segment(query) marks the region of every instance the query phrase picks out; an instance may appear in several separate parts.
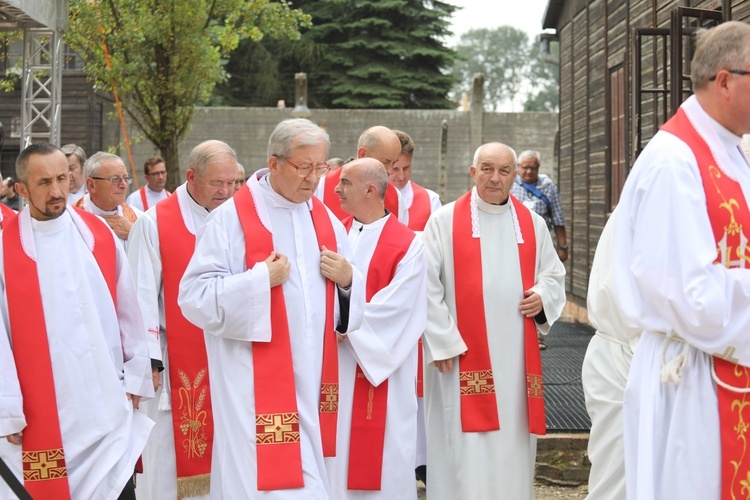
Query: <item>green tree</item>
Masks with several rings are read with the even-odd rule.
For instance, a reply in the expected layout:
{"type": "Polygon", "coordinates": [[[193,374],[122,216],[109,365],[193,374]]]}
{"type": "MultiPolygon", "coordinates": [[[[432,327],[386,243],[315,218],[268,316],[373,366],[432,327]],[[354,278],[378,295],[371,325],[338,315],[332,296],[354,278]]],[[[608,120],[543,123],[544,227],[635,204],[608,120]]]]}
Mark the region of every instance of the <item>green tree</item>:
{"type": "Polygon", "coordinates": [[[454,91],[459,97],[462,93],[470,94],[473,75],[477,73],[483,73],[485,78],[484,91],[484,108],[493,111],[503,104],[511,101],[521,91],[531,55],[528,37],[525,32],[511,26],[501,26],[495,29],[480,28],[471,30],[461,35],[457,48],[459,58],[453,68],[453,73],[457,81],[454,91]]]}
{"type": "Polygon", "coordinates": [[[258,40],[265,36],[295,38],[299,36],[299,27],[309,25],[309,17],[300,11],[291,9],[287,3],[267,0],[167,0],[156,2],[149,0],[70,0],[70,27],[65,39],[85,60],[84,70],[97,88],[110,92],[117,91],[128,114],[147,138],[159,149],[168,169],[168,187],[173,189],[181,183],[178,161],[178,143],[187,133],[196,103],[207,100],[215,85],[225,77],[221,61],[245,38],[258,40]]]}
{"type": "Polygon", "coordinates": [[[526,33],[512,26],[501,26],[494,29],[473,29],[462,35],[457,46],[458,58],[453,68],[453,74],[457,81],[453,91],[455,97],[471,91],[472,80],[474,73],[483,73],[485,77],[484,96],[485,109],[494,111],[504,104],[510,103],[512,107],[522,103],[525,111],[557,111],[558,67],[543,60],[539,53],[536,39],[530,40],[526,33]]]}
{"type": "Polygon", "coordinates": [[[307,71],[309,80],[309,102],[313,107],[359,108],[443,108],[452,106],[446,98],[454,80],[449,72],[455,53],[444,45],[442,38],[450,34],[448,30],[450,15],[456,8],[446,2],[425,0],[295,0],[293,5],[313,14],[313,27],[304,33],[300,41],[264,40],[259,43],[249,43],[231,56],[226,70],[233,76],[218,89],[225,102],[232,103],[233,98],[247,104],[274,105],[277,99],[294,100],[293,73],[307,71]]]}
{"type": "MultiPolygon", "coordinates": [[[[528,75],[528,94],[523,106],[523,111],[559,112],[559,64],[555,64],[544,60],[539,52],[535,51],[530,63],[528,75]]],[[[555,59],[559,60],[559,43],[555,43],[551,45],[551,56],[555,59]]]]}

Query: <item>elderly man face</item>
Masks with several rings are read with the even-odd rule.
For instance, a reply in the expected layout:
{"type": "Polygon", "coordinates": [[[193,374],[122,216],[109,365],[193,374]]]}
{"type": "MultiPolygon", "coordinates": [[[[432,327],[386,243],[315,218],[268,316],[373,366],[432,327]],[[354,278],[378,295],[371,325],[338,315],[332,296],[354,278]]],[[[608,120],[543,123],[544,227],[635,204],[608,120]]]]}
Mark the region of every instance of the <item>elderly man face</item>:
{"type": "Polygon", "coordinates": [[[521,157],[518,162],[517,171],[520,178],[523,182],[532,184],[536,182],[538,178],[539,164],[535,158],[531,157],[521,157]]]}
{"type": "Polygon", "coordinates": [[[31,216],[35,219],[40,221],[54,219],[63,214],[66,208],[69,186],[69,174],[68,163],[62,152],[56,151],[47,155],[32,154],[28,159],[26,180],[18,183],[19,194],[27,200],[31,216]]]}
{"type": "Polygon", "coordinates": [[[229,155],[217,155],[209,160],[205,169],[198,171],[191,169],[187,170],[188,191],[198,204],[210,211],[218,207],[234,194],[237,168],[235,158],[229,155]]]}
{"type": "Polygon", "coordinates": [[[470,167],[471,174],[477,188],[478,195],[486,202],[492,204],[502,204],[507,200],[514,179],[515,171],[514,164],[515,160],[513,152],[508,146],[498,143],[490,143],[482,146],[477,157],[476,164],[470,167]]]}
{"type": "Polygon", "coordinates": [[[302,203],[308,201],[312,196],[321,176],[328,172],[328,166],[325,162],[328,147],[322,142],[318,144],[294,147],[285,155],[279,155],[271,156],[268,160],[271,184],[275,191],[288,200],[294,203],[302,203]]]}
{"type": "Polygon", "coordinates": [[[66,157],[70,175],[69,191],[74,192],[78,191],[84,183],[84,179],[83,166],[79,158],[76,154],[71,154],[66,157]]]}
{"type": "Polygon", "coordinates": [[[123,162],[119,159],[115,158],[104,161],[100,166],[96,174],[87,179],[87,185],[91,200],[96,206],[105,211],[112,211],[125,202],[126,197],[129,184],[132,180],[128,175],[127,170],[123,162]]]}

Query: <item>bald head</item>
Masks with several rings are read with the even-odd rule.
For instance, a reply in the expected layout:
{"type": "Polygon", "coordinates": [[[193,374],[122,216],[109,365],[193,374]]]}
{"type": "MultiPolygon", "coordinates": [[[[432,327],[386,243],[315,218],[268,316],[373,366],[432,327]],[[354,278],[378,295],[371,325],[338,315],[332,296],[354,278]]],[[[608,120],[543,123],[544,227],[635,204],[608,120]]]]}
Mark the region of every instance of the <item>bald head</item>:
{"type": "Polygon", "coordinates": [[[334,190],[340,197],[342,209],[354,217],[359,221],[366,224],[374,221],[384,216],[385,212],[383,203],[388,181],[388,175],[382,163],[376,159],[368,158],[361,158],[348,163],[342,167],[339,183],[334,190]]]}
{"type": "Polygon", "coordinates": [[[396,161],[397,162],[401,152],[401,143],[397,135],[389,128],[382,126],[375,126],[364,131],[360,137],[358,143],[357,158],[373,158],[381,162],[389,176],[396,161]]]}

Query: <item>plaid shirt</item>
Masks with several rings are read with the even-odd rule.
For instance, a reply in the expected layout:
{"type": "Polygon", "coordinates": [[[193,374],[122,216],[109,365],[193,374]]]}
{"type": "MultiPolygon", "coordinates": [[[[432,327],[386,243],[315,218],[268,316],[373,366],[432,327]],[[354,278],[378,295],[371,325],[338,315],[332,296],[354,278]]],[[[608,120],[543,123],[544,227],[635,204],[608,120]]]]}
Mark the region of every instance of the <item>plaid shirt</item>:
{"type": "Polygon", "coordinates": [[[534,186],[549,199],[552,209],[552,214],[545,203],[522,186],[520,177],[516,176],[514,183],[510,191],[514,196],[526,206],[538,214],[543,217],[549,228],[553,226],[565,226],[565,219],[557,188],[550,178],[546,175],[540,173],[534,186]]]}

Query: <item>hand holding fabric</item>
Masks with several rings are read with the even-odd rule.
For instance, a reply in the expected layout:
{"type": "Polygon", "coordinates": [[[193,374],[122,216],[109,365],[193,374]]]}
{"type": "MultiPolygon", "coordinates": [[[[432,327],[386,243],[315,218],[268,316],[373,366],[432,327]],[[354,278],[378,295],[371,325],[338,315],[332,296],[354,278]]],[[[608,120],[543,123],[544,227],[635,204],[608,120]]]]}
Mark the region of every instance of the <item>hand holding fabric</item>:
{"type": "Polygon", "coordinates": [[[321,274],[328,279],[345,288],[352,284],[352,265],[341,255],[329,250],[324,245],[321,255],[321,274]]]}
{"type": "Polygon", "coordinates": [[[276,252],[272,252],[264,261],[268,268],[270,284],[270,288],[283,284],[289,277],[291,264],[286,256],[276,252]]]}
{"type": "Polygon", "coordinates": [[[131,229],[134,223],[119,215],[103,215],[102,217],[118,237],[126,240],[128,237],[131,229]]]}

